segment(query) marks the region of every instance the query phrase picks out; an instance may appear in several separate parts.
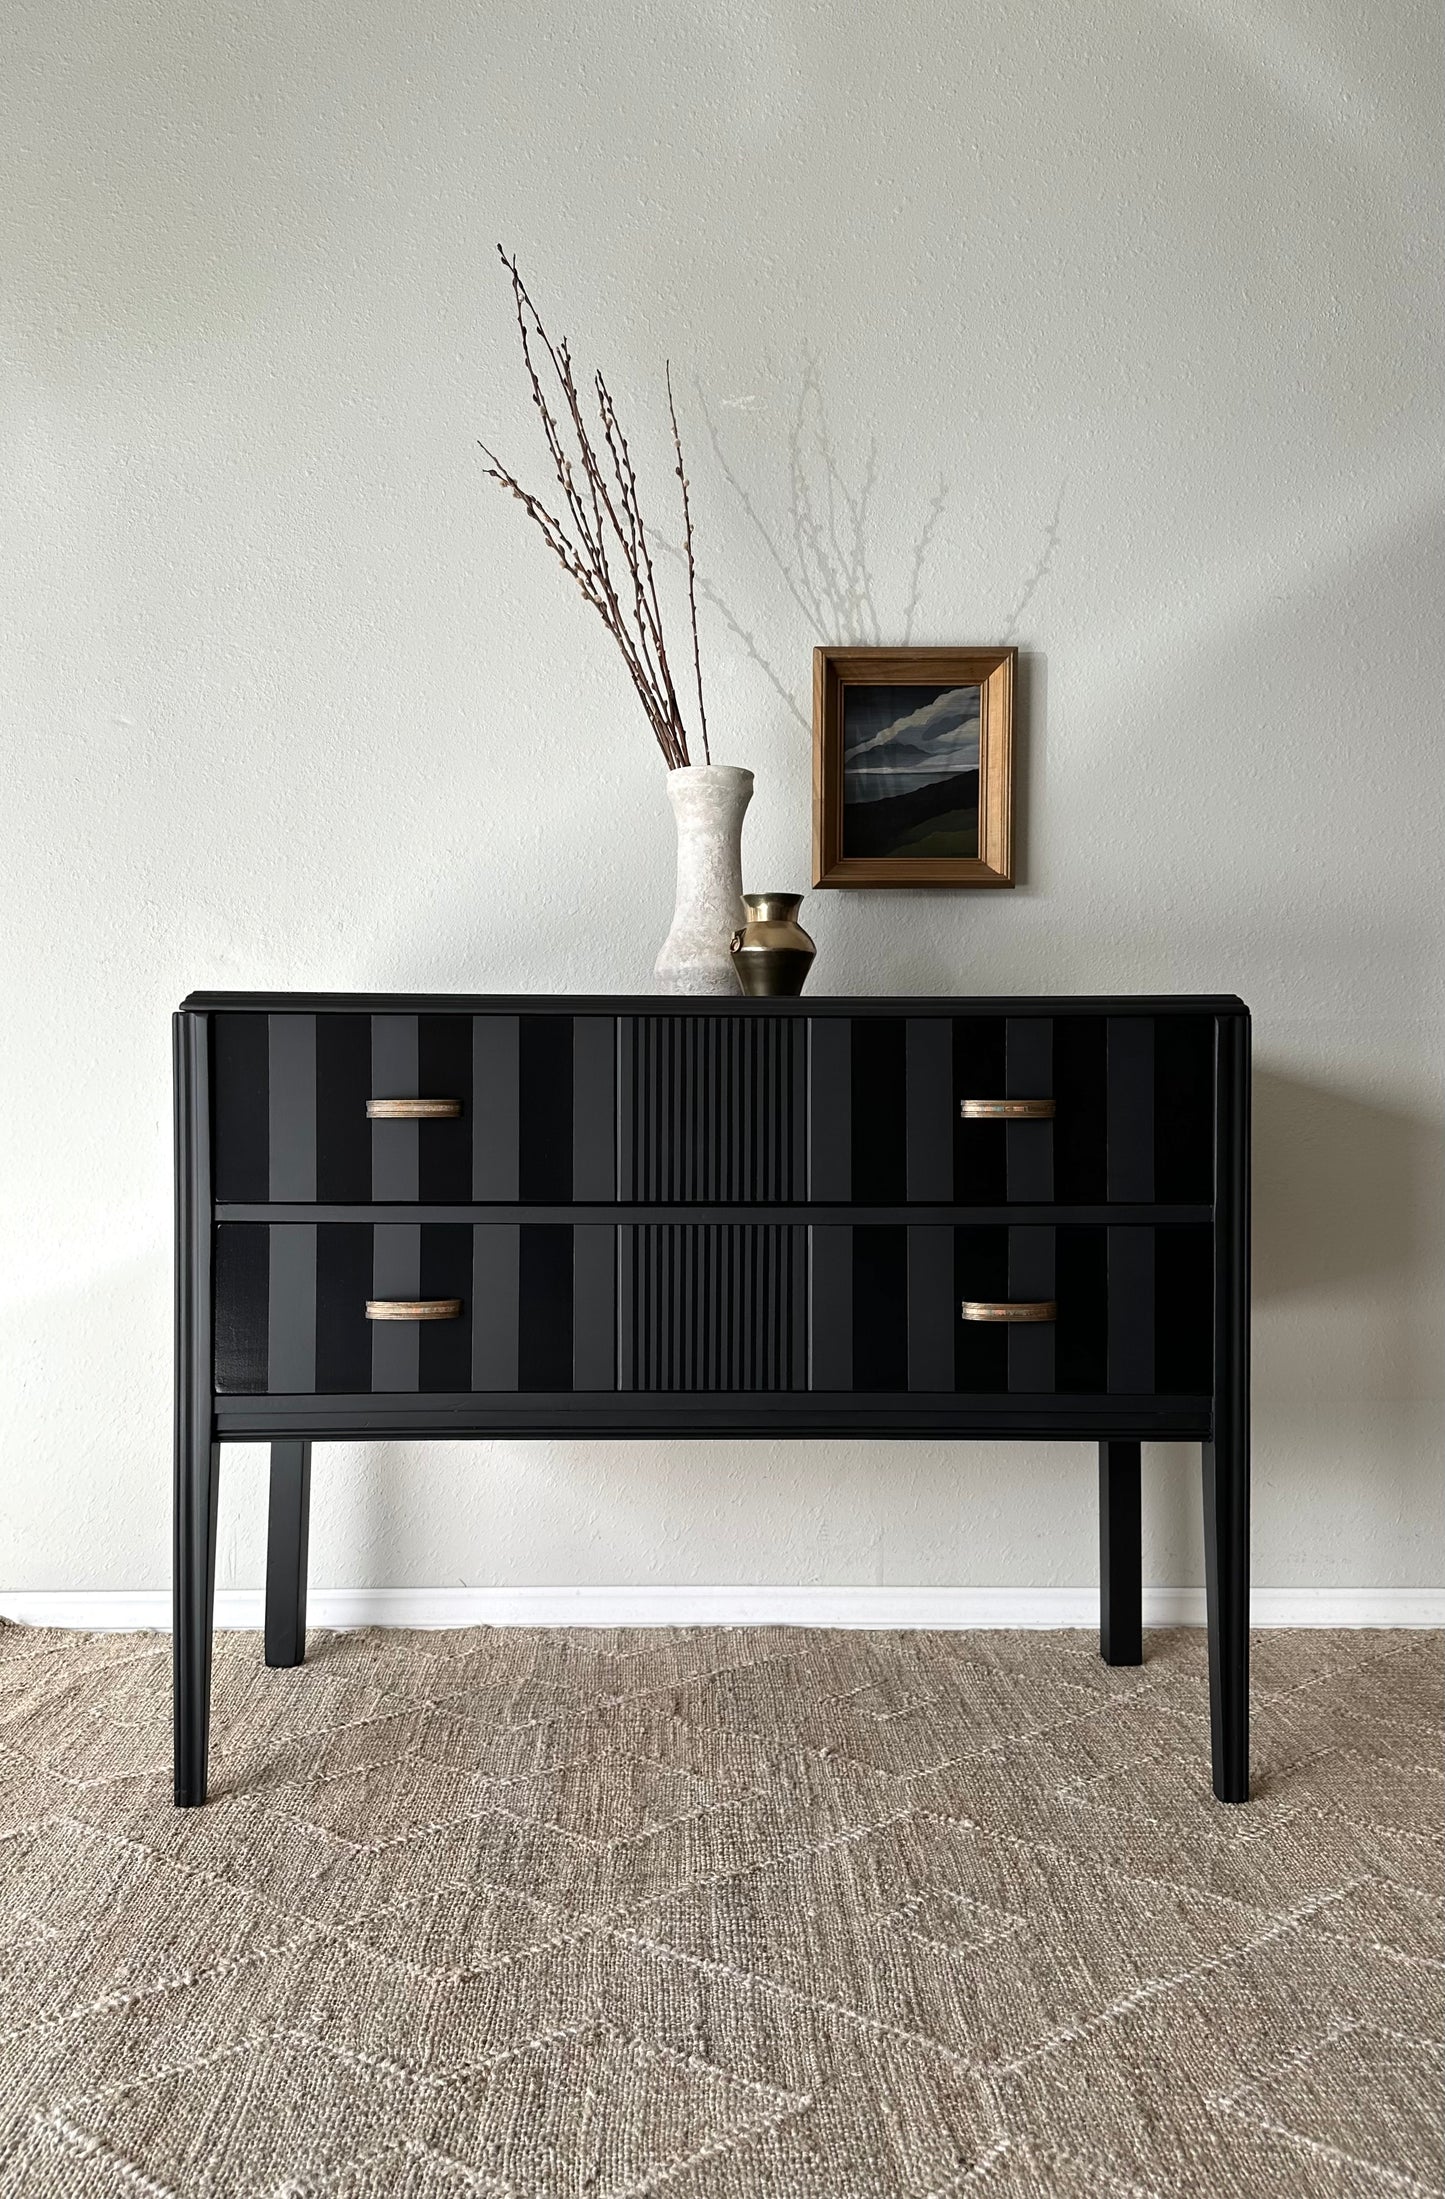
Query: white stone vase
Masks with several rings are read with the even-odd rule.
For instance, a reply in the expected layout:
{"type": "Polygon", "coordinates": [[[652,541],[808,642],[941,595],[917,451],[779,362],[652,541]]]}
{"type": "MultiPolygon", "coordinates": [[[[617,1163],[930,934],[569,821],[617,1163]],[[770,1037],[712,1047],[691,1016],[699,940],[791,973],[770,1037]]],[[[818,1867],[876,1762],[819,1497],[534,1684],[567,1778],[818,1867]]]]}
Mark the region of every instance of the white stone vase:
{"type": "Polygon", "coordinates": [[[678,840],[676,902],[672,926],[655,963],[656,991],[667,995],[735,995],[741,990],[730,952],[733,933],[747,920],[742,895],[740,847],[743,818],[754,788],[752,771],[728,765],[694,765],[668,771],[667,786],[676,820],[678,840]]]}

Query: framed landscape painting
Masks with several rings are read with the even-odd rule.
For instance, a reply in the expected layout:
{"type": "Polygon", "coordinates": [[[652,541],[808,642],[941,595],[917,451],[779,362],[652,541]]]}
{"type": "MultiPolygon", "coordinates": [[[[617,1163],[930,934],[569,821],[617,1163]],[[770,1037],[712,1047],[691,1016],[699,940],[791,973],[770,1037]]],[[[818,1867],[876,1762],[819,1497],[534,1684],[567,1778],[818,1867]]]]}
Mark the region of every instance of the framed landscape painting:
{"type": "Polygon", "coordinates": [[[1012,806],[1014,648],[960,649],[817,648],[814,652],[814,782],[813,885],[1009,885],[1013,883],[1012,806]]]}

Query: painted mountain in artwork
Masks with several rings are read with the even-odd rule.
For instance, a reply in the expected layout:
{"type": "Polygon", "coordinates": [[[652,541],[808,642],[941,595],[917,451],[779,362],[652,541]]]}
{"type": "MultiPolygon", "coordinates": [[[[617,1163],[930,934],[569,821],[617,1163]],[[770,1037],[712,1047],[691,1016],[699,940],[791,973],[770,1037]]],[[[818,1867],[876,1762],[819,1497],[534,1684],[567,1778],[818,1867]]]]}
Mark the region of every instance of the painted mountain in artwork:
{"type": "Polygon", "coordinates": [[[854,856],[972,856],[978,853],[980,690],[977,686],[934,688],[911,686],[851,686],[844,688],[844,854],[854,856]]]}

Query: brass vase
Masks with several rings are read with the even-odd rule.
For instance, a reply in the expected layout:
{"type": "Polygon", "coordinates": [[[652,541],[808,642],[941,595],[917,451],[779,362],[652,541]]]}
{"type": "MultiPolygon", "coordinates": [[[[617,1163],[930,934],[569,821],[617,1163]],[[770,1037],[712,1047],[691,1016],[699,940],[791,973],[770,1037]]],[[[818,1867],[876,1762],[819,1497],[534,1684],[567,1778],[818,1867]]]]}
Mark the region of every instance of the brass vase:
{"type": "Polygon", "coordinates": [[[748,921],[745,927],[732,935],[731,954],[743,992],[752,998],[793,997],[801,994],[816,952],[815,944],[796,919],[803,895],[779,893],[745,894],[748,921]]]}

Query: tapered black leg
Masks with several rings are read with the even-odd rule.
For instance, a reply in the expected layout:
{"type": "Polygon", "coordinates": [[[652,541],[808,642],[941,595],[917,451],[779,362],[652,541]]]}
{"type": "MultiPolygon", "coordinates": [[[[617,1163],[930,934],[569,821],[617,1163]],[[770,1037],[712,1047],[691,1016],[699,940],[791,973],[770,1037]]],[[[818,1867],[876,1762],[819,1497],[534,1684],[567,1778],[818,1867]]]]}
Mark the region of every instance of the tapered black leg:
{"type": "Polygon", "coordinates": [[[206,1801],[220,1446],[205,1434],[191,1444],[177,1446],[175,1504],[174,1625],[173,1630],[175,1801],[180,1806],[200,1805],[206,1801]]]}
{"type": "Polygon", "coordinates": [[[1101,1602],[1100,1649],[1103,1660],[1110,1665],[1140,1665],[1142,1660],[1141,1444],[1137,1441],[1101,1441],[1099,1448],[1100,1571],[1101,1602]]]}
{"type": "Polygon", "coordinates": [[[265,1663],[271,1667],[292,1667],[305,1662],[306,1603],[311,1447],[309,1440],[274,1441],[271,1448],[265,1615],[265,1663]]]}
{"type": "Polygon", "coordinates": [[[1250,1477],[1250,1176],[1249,1164],[1250,1040],[1248,1021],[1222,1017],[1217,1025],[1215,1344],[1214,1441],[1203,1446],[1203,1498],[1214,1794],[1223,1803],[1244,1803],[1249,1793],[1248,1709],[1250,1477]]]}
{"type": "Polygon", "coordinates": [[[209,1020],[189,1011],[173,1018],[176,1176],[173,1611],[174,1798],[179,1806],[199,1805],[206,1800],[219,1463],[212,1389],[209,1127],[209,1020]]]}
{"type": "Polygon", "coordinates": [[[1236,1804],[1248,1800],[1249,1505],[1247,1443],[1238,1430],[1227,1435],[1221,1428],[1214,1443],[1203,1445],[1203,1483],[1213,1785],[1217,1799],[1236,1804]]]}

